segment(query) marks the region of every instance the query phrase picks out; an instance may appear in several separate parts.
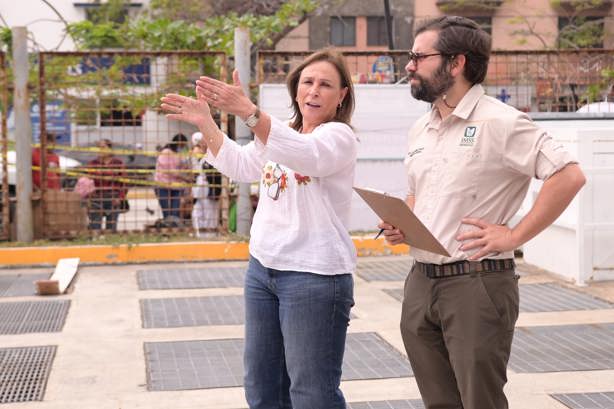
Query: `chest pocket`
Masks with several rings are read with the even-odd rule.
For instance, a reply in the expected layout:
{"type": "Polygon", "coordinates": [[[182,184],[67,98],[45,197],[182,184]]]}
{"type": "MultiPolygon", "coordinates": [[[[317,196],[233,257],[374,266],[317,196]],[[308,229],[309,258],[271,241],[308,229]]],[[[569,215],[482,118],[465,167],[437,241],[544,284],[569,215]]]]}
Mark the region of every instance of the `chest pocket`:
{"type": "Polygon", "coordinates": [[[484,168],[483,163],[483,159],[481,153],[471,148],[466,148],[460,147],[444,155],[443,159],[444,163],[444,172],[442,172],[441,191],[441,196],[452,195],[460,195],[477,197],[478,184],[484,168]]]}

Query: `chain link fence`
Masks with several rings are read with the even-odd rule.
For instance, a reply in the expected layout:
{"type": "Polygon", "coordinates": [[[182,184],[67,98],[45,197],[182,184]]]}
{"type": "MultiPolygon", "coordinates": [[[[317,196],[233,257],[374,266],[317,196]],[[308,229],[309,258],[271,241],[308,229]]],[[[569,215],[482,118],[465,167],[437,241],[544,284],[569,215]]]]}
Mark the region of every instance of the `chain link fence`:
{"type": "MultiPolygon", "coordinates": [[[[160,109],[160,98],[167,93],[193,95],[195,82],[201,74],[226,79],[226,54],[214,52],[123,52],[44,52],[39,54],[38,100],[33,111],[38,111],[38,121],[34,125],[33,178],[36,192],[33,204],[37,237],[56,238],[105,233],[167,233],[196,231],[197,235],[213,234],[228,228],[229,189],[228,180],[206,165],[192,135],[198,130],[183,123],[168,120],[160,109]]],[[[228,116],[217,112],[216,119],[224,131],[228,132],[228,116]]]]}
{"type": "MultiPolygon", "coordinates": [[[[486,93],[523,111],[542,112],[574,112],[585,105],[600,101],[614,100],[614,50],[561,50],[557,51],[496,51],[492,54],[486,79],[484,85],[486,93]]],[[[367,83],[390,84],[406,82],[405,67],[408,61],[407,51],[387,51],[353,52],[344,52],[354,83],[367,83]]],[[[288,52],[264,51],[258,55],[258,83],[283,83],[287,73],[303,61],[310,53],[306,52],[288,52]]]]}

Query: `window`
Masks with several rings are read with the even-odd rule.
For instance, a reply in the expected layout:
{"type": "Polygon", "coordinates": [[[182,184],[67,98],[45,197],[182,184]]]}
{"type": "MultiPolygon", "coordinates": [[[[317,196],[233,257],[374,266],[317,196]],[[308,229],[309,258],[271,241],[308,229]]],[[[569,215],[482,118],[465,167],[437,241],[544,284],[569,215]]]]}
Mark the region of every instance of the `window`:
{"type": "Polygon", "coordinates": [[[103,102],[100,112],[100,127],[110,126],[112,127],[119,126],[142,126],[142,114],[131,111],[128,107],[121,105],[119,101],[115,100],[107,100],[103,102]]]}
{"type": "Polygon", "coordinates": [[[330,24],[330,44],[336,46],[356,46],[356,17],[331,17],[330,24]]]}
{"type": "Polygon", "coordinates": [[[485,17],[482,16],[478,17],[467,17],[473,20],[485,31],[491,35],[492,35],[492,18],[490,17],[485,17]]]}
{"type": "Polygon", "coordinates": [[[384,16],[368,16],[367,19],[367,46],[386,46],[388,43],[387,38],[387,33],[386,20],[384,16]]]}
{"type": "Polygon", "coordinates": [[[557,48],[603,48],[604,30],[604,18],[596,16],[588,16],[586,17],[577,17],[573,18],[563,17],[559,17],[558,22],[559,33],[557,40],[557,48]]]}

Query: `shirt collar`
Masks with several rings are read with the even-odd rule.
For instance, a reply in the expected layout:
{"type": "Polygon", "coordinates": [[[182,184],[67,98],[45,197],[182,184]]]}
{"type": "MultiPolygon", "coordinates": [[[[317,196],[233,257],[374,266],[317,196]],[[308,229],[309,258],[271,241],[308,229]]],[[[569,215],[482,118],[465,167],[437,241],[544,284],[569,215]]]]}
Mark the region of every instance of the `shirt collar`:
{"type": "MultiPolygon", "coordinates": [[[[468,90],[452,113],[455,116],[466,120],[474,109],[480,98],[486,93],[480,84],[475,84],[468,90]]],[[[433,104],[430,114],[430,118],[427,127],[430,128],[438,129],[441,123],[441,116],[438,109],[433,104]]]]}
{"type": "Polygon", "coordinates": [[[466,120],[472,112],[477,104],[479,100],[485,93],[483,87],[479,84],[474,84],[463,97],[457,106],[454,110],[452,114],[458,117],[466,120]]]}

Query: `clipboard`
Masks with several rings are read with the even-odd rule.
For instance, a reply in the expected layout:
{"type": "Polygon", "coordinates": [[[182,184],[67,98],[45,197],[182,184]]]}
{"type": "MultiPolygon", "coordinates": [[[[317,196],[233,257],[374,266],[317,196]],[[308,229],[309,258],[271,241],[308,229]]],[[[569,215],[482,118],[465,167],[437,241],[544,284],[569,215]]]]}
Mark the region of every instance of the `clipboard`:
{"type": "Polygon", "coordinates": [[[445,256],[450,257],[449,253],[424,225],[411,210],[405,201],[399,198],[387,195],[386,193],[364,188],[352,187],[356,192],[383,221],[392,225],[401,230],[404,234],[406,243],[416,248],[445,256]]]}

